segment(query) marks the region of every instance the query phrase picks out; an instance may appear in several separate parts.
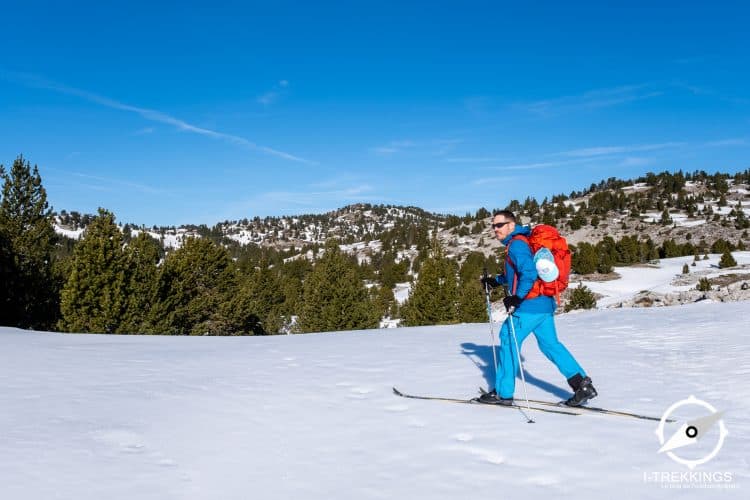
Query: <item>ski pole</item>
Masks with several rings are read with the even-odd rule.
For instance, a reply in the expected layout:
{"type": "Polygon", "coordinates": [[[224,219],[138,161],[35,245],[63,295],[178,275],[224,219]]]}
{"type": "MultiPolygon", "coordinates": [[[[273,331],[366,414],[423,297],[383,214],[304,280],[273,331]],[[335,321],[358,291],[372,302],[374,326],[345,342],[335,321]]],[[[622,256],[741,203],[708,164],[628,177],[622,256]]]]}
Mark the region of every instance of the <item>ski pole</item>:
{"type": "Polygon", "coordinates": [[[508,315],[507,319],[510,324],[510,328],[513,338],[516,349],[517,358],[519,363],[525,399],[527,404],[527,409],[531,412],[530,405],[526,385],[523,364],[521,359],[519,346],[516,335],[514,325],[512,318],[515,308],[511,307],[508,311],[508,315]]]}
{"type": "MultiPolygon", "coordinates": [[[[485,295],[489,321],[490,327],[490,335],[493,355],[494,365],[493,364],[495,379],[497,376],[497,365],[498,367],[496,348],[494,333],[494,329],[491,306],[490,299],[490,291],[489,286],[486,282],[484,285],[485,289],[485,295]]],[[[488,278],[487,268],[485,267],[483,271],[483,278],[488,278]]]]}

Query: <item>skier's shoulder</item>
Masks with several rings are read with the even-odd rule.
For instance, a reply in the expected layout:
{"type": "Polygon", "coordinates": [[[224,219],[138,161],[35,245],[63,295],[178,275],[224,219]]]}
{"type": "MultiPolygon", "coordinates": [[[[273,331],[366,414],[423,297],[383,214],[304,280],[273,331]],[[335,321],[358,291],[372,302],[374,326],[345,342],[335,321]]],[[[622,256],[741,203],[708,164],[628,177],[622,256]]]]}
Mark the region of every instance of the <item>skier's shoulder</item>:
{"type": "Polygon", "coordinates": [[[529,237],[531,233],[531,229],[527,226],[520,226],[519,224],[509,236],[507,247],[508,247],[508,251],[511,256],[520,255],[525,255],[531,252],[529,241],[529,237]]]}

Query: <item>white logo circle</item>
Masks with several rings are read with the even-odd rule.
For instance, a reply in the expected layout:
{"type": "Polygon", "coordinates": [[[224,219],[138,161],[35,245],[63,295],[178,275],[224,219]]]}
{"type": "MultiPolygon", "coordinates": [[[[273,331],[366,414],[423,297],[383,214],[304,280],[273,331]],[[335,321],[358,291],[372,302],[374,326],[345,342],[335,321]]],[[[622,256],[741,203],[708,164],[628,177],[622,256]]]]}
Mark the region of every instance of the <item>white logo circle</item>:
{"type": "MultiPolygon", "coordinates": [[[[713,416],[719,414],[718,410],[712,405],[691,395],[689,398],[677,402],[668,408],[662,416],[658,427],[655,432],[659,439],[660,444],[664,447],[666,441],[664,435],[665,423],[669,420],[669,416],[678,408],[689,405],[699,406],[709,410],[713,416]]],[[[690,469],[707,462],[715,457],[723,446],[725,438],[729,433],[724,423],[723,419],[718,419],[718,423],[720,430],[719,437],[715,446],[707,455],[699,459],[691,460],[682,458],[669,449],[666,453],[670,458],[676,462],[686,466],[690,469]]],[[[694,426],[689,424],[684,424],[677,433],[683,434],[687,439],[679,435],[674,435],[670,442],[676,437],[685,441],[698,438],[698,429],[694,426]]],[[[681,446],[679,444],[673,447],[676,448],[681,446]]]]}

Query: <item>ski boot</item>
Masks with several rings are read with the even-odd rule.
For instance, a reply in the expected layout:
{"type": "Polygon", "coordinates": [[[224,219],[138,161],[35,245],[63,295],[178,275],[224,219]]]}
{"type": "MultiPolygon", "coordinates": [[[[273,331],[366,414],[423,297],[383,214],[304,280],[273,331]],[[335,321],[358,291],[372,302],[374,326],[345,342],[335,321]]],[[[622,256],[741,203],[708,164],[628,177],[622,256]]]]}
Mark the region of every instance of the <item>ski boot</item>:
{"type": "Polygon", "coordinates": [[[592,383],[591,377],[583,377],[579,373],[567,380],[574,392],[573,396],[564,403],[568,406],[575,407],[583,405],[589,400],[597,396],[598,394],[592,383]]]}
{"type": "Polygon", "coordinates": [[[496,390],[492,390],[491,392],[484,392],[481,396],[477,398],[477,402],[488,404],[493,404],[506,406],[510,406],[514,404],[513,398],[502,398],[497,395],[496,390]]]}

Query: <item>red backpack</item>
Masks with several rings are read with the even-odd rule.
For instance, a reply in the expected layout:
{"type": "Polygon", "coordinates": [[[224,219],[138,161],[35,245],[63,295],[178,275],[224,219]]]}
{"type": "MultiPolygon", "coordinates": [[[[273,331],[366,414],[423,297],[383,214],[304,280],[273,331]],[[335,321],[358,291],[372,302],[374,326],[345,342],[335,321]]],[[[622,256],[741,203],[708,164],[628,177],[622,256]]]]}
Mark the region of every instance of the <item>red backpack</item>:
{"type": "MultiPolygon", "coordinates": [[[[549,249],[560,274],[554,282],[545,282],[538,278],[524,299],[529,299],[542,295],[555,297],[559,306],[560,302],[559,294],[568,287],[571,268],[571,252],[566,241],[552,225],[539,224],[533,228],[529,236],[517,235],[513,237],[511,241],[518,240],[525,240],[529,245],[533,256],[542,247],[549,249]]],[[[515,293],[517,282],[517,273],[514,273],[514,280],[512,292],[515,293]]],[[[506,261],[511,267],[515,268],[509,257],[509,247],[506,256],[506,261]]]]}

